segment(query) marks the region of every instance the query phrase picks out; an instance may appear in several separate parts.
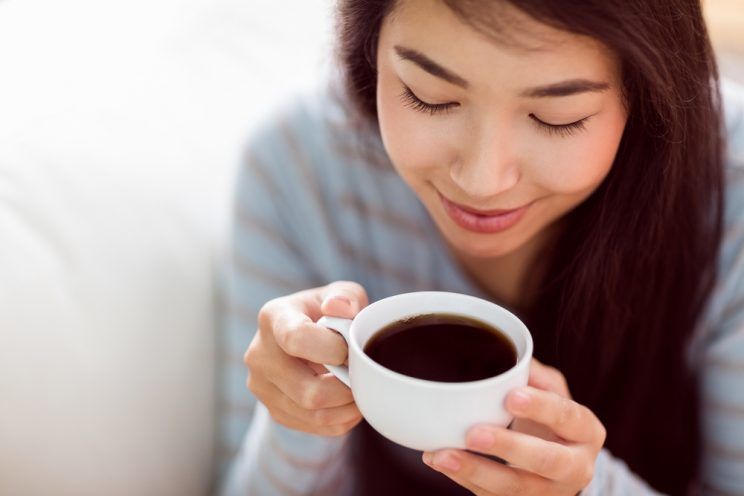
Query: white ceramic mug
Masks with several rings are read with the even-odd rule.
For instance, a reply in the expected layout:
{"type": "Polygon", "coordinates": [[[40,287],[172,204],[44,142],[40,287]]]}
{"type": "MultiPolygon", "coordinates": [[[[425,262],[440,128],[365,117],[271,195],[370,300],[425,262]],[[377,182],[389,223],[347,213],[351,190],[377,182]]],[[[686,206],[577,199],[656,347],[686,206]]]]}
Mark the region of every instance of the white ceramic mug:
{"type": "Polygon", "coordinates": [[[348,345],[348,367],[325,365],[330,371],[351,388],[356,404],[367,422],[381,434],[392,441],[409,448],[426,451],[448,448],[465,448],[465,437],[469,428],[481,422],[505,426],[513,419],[504,406],[505,397],[511,390],[527,385],[533,346],[532,338],[526,326],[509,311],[491,302],[463,294],[443,292],[415,292],[392,296],[373,303],[365,308],[352,320],[323,316],[317,323],[342,334],[348,345]],[[502,374],[478,381],[451,383],[424,380],[397,373],[373,361],[363,350],[368,340],[385,326],[402,319],[423,314],[453,314],[474,318],[499,329],[511,340],[517,352],[517,364],[502,374]]]}

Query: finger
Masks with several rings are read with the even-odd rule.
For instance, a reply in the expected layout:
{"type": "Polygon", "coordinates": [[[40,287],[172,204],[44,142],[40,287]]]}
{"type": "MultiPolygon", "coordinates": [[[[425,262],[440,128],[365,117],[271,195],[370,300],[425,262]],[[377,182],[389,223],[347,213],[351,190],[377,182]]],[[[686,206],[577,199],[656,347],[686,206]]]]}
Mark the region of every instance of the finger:
{"type": "Polygon", "coordinates": [[[324,436],[340,436],[346,434],[358,424],[360,420],[355,420],[346,424],[340,424],[321,427],[308,424],[302,421],[282,410],[272,408],[267,406],[269,413],[274,420],[278,423],[293,430],[324,436]]]}
{"type": "Polygon", "coordinates": [[[264,339],[263,332],[259,332],[254,338],[245,355],[244,360],[250,372],[248,380],[254,380],[262,378],[277,385],[282,392],[291,398],[297,403],[313,409],[341,406],[353,402],[353,396],[349,388],[330,374],[324,366],[286,355],[272,339],[264,339]]]}
{"type": "Polygon", "coordinates": [[[362,286],[357,283],[349,281],[336,281],[326,286],[322,292],[322,297],[319,303],[321,311],[323,315],[352,319],[362,309],[368,305],[368,298],[366,292],[362,286]]]}
{"type": "Polygon", "coordinates": [[[478,455],[459,450],[442,450],[433,453],[431,466],[444,474],[459,484],[478,494],[508,495],[527,494],[550,494],[547,490],[552,481],[517,468],[501,464],[478,455]]]}
{"type": "Polygon", "coordinates": [[[570,399],[551,391],[545,391],[528,386],[510,392],[506,399],[506,407],[515,417],[526,418],[545,425],[550,428],[560,437],[571,442],[590,443],[597,443],[605,430],[598,418],[586,407],[570,399]]]}
{"type": "Polygon", "coordinates": [[[343,406],[355,402],[351,390],[331,373],[318,375],[299,359],[278,359],[263,371],[269,381],[276,385],[279,390],[303,408],[310,410],[343,406]]]}
{"type": "Polygon", "coordinates": [[[440,472],[461,486],[467,489],[474,494],[480,496],[484,496],[492,494],[474,483],[459,473],[462,468],[462,458],[459,451],[451,450],[446,450],[446,452],[424,452],[422,458],[425,464],[440,472]]]}
{"type": "Polygon", "coordinates": [[[564,480],[570,477],[573,469],[581,462],[577,458],[577,453],[571,448],[559,443],[547,441],[537,437],[496,426],[488,425],[480,425],[471,429],[466,436],[467,448],[484,454],[497,456],[513,465],[546,478],[554,480],[564,480]]]}
{"type": "Polygon", "coordinates": [[[525,418],[515,418],[509,426],[509,430],[519,432],[544,439],[550,441],[561,442],[564,440],[558,436],[548,427],[544,425],[525,418]]]}
{"type": "Polygon", "coordinates": [[[306,425],[314,428],[321,427],[329,427],[337,425],[342,425],[361,420],[362,415],[355,403],[350,403],[343,406],[328,408],[312,409],[307,409],[296,403],[290,398],[284,394],[273,384],[266,382],[258,386],[261,396],[261,400],[264,404],[269,405],[276,411],[282,411],[306,425]]]}
{"type": "Polygon", "coordinates": [[[530,365],[528,384],[534,387],[554,392],[570,398],[571,396],[565,377],[558,369],[544,364],[533,358],[530,365]]]}
{"type": "Polygon", "coordinates": [[[323,365],[308,361],[305,361],[305,365],[311,369],[315,374],[316,375],[324,375],[328,373],[330,371],[323,365]]]}
{"type": "Polygon", "coordinates": [[[271,328],[276,342],[286,354],[316,363],[335,365],[344,364],[348,351],[346,342],[342,336],[336,332],[314,323],[308,315],[299,310],[291,301],[288,300],[274,308],[276,313],[272,318],[271,328]]]}

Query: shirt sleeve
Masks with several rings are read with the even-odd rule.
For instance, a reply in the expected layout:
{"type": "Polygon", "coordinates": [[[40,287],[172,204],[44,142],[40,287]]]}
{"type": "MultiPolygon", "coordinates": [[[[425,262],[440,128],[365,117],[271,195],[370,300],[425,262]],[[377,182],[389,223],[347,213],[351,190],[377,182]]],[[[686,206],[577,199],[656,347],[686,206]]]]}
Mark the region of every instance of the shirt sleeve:
{"type": "Polygon", "coordinates": [[[744,495],[744,87],[724,81],[723,88],[726,117],[727,139],[727,183],[725,232],[721,250],[719,278],[711,303],[709,331],[703,335],[699,364],[701,371],[701,422],[702,442],[701,493],[713,495],[744,495]]]}
{"type": "MultiPolygon", "coordinates": [[[[242,357],[256,331],[258,310],[269,300],[324,283],[305,243],[309,240],[297,237],[295,205],[301,204],[296,192],[287,186],[288,167],[295,158],[275,126],[256,136],[248,147],[238,174],[233,216],[231,265],[228,271],[228,310],[221,337],[222,384],[219,393],[219,456],[222,472],[219,495],[226,496],[257,494],[312,494],[325,484],[329,484],[340,469],[346,437],[322,437],[291,430],[273,421],[265,407],[252,396],[246,385],[247,370],[242,362],[242,357]]],[[[312,217],[311,212],[302,218],[312,217]]]]}
{"type": "Polygon", "coordinates": [[[702,488],[704,494],[718,495],[722,494],[739,495],[744,494],[744,297],[739,300],[735,321],[729,325],[735,326],[711,346],[706,352],[702,380],[702,424],[703,443],[702,488]]]}
{"type": "Polygon", "coordinates": [[[653,489],[639,477],[631,471],[623,461],[612,456],[608,449],[602,449],[595,462],[595,473],[592,482],[581,492],[581,496],[652,496],[661,494],[653,489]]]}
{"type": "MultiPolygon", "coordinates": [[[[723,266],[714,302],[715,322],[705,340],[701,360],[701,384],[702,464],[701,482],[703,494],[744,494],[744,224],[743,219],[733,225],[726,234],[723,252],[723,266]]],[[[742,176],[742,186],[741,203],[744,208],[744,176],[742,176]]],[[[733,199],[730,208],[735,206],[733,199]]]]}

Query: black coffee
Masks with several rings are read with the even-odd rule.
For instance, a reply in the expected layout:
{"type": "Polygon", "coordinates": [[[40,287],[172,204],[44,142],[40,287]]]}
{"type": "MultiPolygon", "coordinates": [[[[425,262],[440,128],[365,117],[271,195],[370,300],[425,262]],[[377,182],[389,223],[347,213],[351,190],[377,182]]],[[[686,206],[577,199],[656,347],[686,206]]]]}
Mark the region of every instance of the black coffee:
{"type": "Polygon", "coordinates": [[[450,314],[421,315],[395,322],[379,330],[364,346],[365,353],[378,363],[394,371],[411,377],[440,382],[463,382],[479,380],[495,376],[513,367],[517,359],[516,349],[510,340],[498,329],[476,319],[450,314]]]}

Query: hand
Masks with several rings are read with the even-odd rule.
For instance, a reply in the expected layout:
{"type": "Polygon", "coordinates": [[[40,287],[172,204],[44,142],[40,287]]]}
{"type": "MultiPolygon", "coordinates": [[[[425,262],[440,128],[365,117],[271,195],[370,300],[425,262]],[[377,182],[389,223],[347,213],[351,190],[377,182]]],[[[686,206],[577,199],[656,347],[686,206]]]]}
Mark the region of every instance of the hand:
{"type": "Polygon", "coordinates": [[[469,450],[498,457],[506,461],[505,465],[466,451],[450,449],[424,453],[423,461],[477,495],[576,495],[591,482],[596,458],[606,438],[605,428],[596,416],[586,407],[572,401],[564,376],[556,369],[532,360],[528,386],[511,392],[505,402],[507,409],[516,417],[511,429],[486,424],[473,427],[467,434],[466,441],[469,450]]]}
{"type": "Polygon", "coordinates": [[[340,365],[346,363],[348,350],[345,340],[337,333],[314,323],[323,315],[347,318],[352,318],[369,303],[366,292],[358,283],[339,281],[323,287],[306,290],[270,301],[261,308],[258,318],[258,329],[244,356],[244,361],[249,370],[247,385],[251,392],[264,404],[275,421],[292,429],[319,435],[338,436],[346,433],[359,423],[362,417],[354,401],[351,390],[320,364],[340,365]]]}

